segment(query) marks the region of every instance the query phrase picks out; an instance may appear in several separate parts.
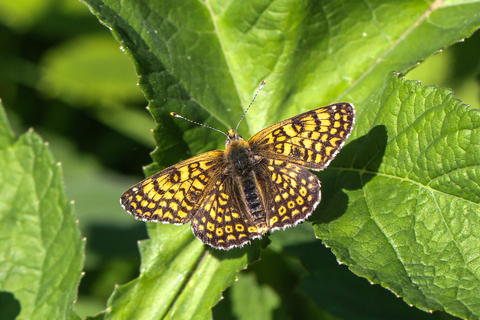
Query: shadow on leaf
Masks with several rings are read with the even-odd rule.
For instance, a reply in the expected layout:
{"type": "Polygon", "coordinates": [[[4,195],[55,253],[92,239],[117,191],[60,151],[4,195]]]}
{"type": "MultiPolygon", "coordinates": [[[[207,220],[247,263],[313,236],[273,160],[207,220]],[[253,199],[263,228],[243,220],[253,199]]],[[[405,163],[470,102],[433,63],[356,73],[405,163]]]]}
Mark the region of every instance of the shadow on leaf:
{"type": "Polygon", "coordinates": [[[378,285],[372,285],[366,280],[355,275],[345,266],[339,265],[330,249],[323,246],[317,241],[284,247],[283,252],[290,256],[298,258],[308,272],[298,283],[296,290],[308,296],[315,305],[333,315],[345,319],[456,319],[442,312],[436,312],[432,315],[415,308],[406,308],[403,300],[378,285]]]}
{"type": "Polygon", "coordinates": [[[20,313],[21,309],[20,303],[11,292],[1,291],[0,292],[0,320],[15,320],[20,313]]]}
{"type": "Polygon", "coordinates": [[[381,125],[373,128],[365,135],[347,144],[341,151],[329,167],[324,171],[318,174],[320,180],[322,184],[322,199],[317,209],[309,219],[314,225],[331,222],[339,218],[346,212],[349,202],[348,196],[341,190],[357,190],[363,188],[370,180],[374,178],[382,161],[386,148],[388,136],[385,126],[381,125]]]}
{"type": "Polygon", "coordinates": [[[243,247],[239,248],[234,248],[227,251],[221,250],[217,250],[210,247],[210,254],[216,258],[220,260],[231,259],[236,259],[241,257],[247,254],[248,263],[251,263],[259,259],[261,249],[265,249],[271,242],[267,235],[260,239],[256,239],[251,242],[243,247]]]}
{"type": "Polygon", "coordinates": [[[139,240],[148,238],[144,224],[140,223],[128,228],[123,228],[112,226],[96,224],[88,228],[87,235],[88,233],[87,249],[98,254],[103,257],[108,258],[118,256],[138,256],[138,246],[137,244],[139,240]]]}

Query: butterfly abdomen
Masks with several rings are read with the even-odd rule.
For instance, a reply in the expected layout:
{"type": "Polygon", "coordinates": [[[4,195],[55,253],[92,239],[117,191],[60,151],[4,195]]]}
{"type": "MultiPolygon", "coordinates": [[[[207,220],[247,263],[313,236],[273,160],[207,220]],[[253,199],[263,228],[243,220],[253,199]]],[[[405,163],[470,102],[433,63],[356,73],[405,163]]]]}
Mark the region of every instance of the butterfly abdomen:
{"type": "Polygon", "coordinates": [[[253,219],[253,222],[257,229],[259,233],[265,233],[268,229],[266,225],[266,213],[263,202],[258,189],[258,184],[256,180],[255,175],[252,170],[247,176],[241,177],[237,180],[239,183],[243,192],[244,197],[246,206],[248,211],[253,219]]]}

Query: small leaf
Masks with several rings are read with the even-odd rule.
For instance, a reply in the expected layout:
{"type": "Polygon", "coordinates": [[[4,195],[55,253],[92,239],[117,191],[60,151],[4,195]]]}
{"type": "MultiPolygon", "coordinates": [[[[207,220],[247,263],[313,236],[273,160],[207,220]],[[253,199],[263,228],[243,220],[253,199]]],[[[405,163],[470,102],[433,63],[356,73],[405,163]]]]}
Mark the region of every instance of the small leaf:
{"type": "Polygon", "coordinates": [[[444,310],[457,316],[471,318],[480,317],[480,307],[477,302],[480,295],[480,218],[480,111],[470,109],[454,98],[451,91],[432,86],[422,87],[418,82],[402,80],[392,75],[384,91],[359,117],[354,139],[322,176],[322,180],[337,188],[346,189],[344,196],[328,196],[336,190],[328,190],[317,214],[316,234],[336,255],[339,261],[348,264],[353,272],[390,289],[409,303],[427,311],[444,310]]]}
{"type": "Polygon", "coordinates": [[[248,319],[254,320],[255,319],[261,320],[274,319],[274,310],[280,307],[281,303],[279,296],[274,290],[266,285],[259,285],[256,280],[254,274],[250,273],[239,273],[239,281],[234,283],[231,289],[232,300],[236,301],[236,303],[233,307],[233,313],[239,320],[248,319]]]}
{"type": "Polygon", "coordinates": [[[84,244],[77,227],[71,204],[65,197],[60,165],[54,161],[48,147],[36,133],[31,130],[16,139],[7,122],[3,107],[0,105],[0,174],[0,271],[0,300],[9,300],[7,313],[18,315],[17,319],[74,319],[73,304],[77,296],[77,290],[80,279],[84,256],[84,244]]]}
{"type": "Polygon", "coordinates": [[[73,105],[101,104],[114,108],[118,104],[127,101],[142,100],[141,91],[135,86],[136,76],[132,67],[124,62],[129,59],[118,49],[118,43],[107,33],[78,37],[63,43],[46,52],[41,62],[42,72],[38,87],[45,94],[65,101],[73,105]]]}

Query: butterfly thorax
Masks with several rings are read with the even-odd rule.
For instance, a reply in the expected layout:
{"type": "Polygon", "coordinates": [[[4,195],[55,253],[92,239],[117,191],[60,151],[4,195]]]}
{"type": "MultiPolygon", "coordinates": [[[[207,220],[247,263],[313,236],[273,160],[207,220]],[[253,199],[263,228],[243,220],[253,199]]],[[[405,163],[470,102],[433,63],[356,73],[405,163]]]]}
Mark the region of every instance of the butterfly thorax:
{"type": "Polygon", "coordinates": [[[226,141],[226,146],[225,155],[227,163],[229,163],[229,168],[234,171],[235,174],[241,176],[246,176],[252,171],[253,167],[259,160],[255,158],[252,152],[248,142],[244,141],[240,135],[236,134],[230,134],[232,130],[229,130],[229,137],[226,141]]]}
{"type": "Polygon", "coordinates": [[[229,172],[241,191],[248,211],[253,219],[253,222],[259,233],[263,233],[267,231],[265,209],[260,190],[258,190],[258,184],[255,172],[255,167],[262,161],[262,157],[254,155],[248,142],[244,141],[242,137],[232,130],[228,130],[228,138],[226,142],[225,159],[228,165],[229,172]]]}

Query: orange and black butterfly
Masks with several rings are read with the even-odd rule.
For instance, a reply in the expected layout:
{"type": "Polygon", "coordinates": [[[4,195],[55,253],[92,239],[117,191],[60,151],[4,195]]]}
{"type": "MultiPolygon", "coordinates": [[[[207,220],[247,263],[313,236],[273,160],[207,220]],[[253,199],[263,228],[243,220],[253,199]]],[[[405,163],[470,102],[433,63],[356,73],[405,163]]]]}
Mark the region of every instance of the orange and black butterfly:
{"type": "Polygon", "coordinates": [[[321,200],[320,181],[307,168],[318,171],[326,168],[342,147],[352,130],[355,120],[354,105],[347,103],[337,103],[306,112],[275,124],[259,132],[246,141],[232,129],[227,131],[226,149],[206,152],[176,164],[157,173],[128,189],[121,197],[121,206],[138,220],[178,224],[190,222],[194,235],[203,242],[217,249],[229,249],[242,246],[253,239],[262,237],[266,232],[293,226],[303,221],[310,216],[321,200]]]}

